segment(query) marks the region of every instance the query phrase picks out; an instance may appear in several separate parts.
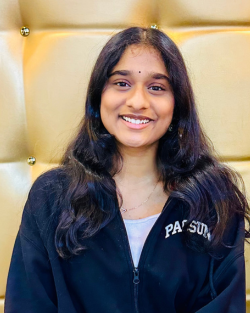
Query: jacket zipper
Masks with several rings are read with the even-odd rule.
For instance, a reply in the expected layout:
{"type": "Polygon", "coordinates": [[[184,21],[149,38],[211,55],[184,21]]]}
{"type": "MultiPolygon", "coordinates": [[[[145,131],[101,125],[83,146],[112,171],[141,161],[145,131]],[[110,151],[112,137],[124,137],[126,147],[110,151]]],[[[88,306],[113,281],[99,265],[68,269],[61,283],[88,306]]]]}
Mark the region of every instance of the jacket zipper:
{"type": "Polygon", "coordinates": [[[138,302],[138,284],[140,283],[139,274],[139,270],[136,266],[133,271],[134,273],[133,284],[134,282],[134,297],[135,307],[136,313],[139,313],[138,302]]]}
{"type": "MultiPolygon", "coordinates": [[[[135,312],[138,313],[139,313],[138,300],[138,289],[140,281],[139,276],[139,268],[134,266],[134,262],[132,256],[131,250],[127,233],[125,224],[123,220],[123,218],[120,211],[119,211],[122,222],[124,226],[126,240],[127,240],[128,249],[131,263],[133,270],[133,275],[134,293],[135,312]]],[[[171,198],[169,202],[168,200],[162,211],[160,215],[162,214],[169,205],[172,200],[171,198]]],[[[139,261],[138,266],[140,262],[140,258],[139,261]]],[[[159,219],[160,216],[159,216],[157,220],[159,219]]],[[[155,225],[157,221],[156,221],[154,225],[153,226],[155,225]]],[[[146,243],[145,241],[144,245],[145,247],[145,243],[146,243]]],[[[148,235],[149,236],[150,232],[148,235]]],[[[142,254],[143,250],[141,253],[142,254]]],[[[147,242],[147,239],[146,240],[147,242]]]]}
{"type": "Polygon", "coordinates": [[[132,256],[131,250],[127,233],[125,224],[123,220],[123,218],[120,212],[119,211],[122,221],[122,222],[124,226],[124,232],[126,239],[126,241],[128,248],[130,260],[130,262],[132,266],[133,274],[134,296],[135,312],[138,313],[139,313],[138,302],[138,284],[140,283],[139,274],[139,268],[134,266],[134,262],[132,256]]]}
{"type": "MultiPolygon", "coordinates": [[[[139,268],[134,266],[134,262],[132,256],[131,249],[129,243],[128,237],[126,232],[126,236],[129,249],[129,254],[133,270],[133,276],[134,292],[134,296],[135,312],[138,313],[139,313],[138,302],[138,285],[140,281],[139,278],[139,268]]],[[[125,223],[124,226],[125,228],[125,223]]],[[[126,230],[126,228],[124,229],[126,230]]]]}

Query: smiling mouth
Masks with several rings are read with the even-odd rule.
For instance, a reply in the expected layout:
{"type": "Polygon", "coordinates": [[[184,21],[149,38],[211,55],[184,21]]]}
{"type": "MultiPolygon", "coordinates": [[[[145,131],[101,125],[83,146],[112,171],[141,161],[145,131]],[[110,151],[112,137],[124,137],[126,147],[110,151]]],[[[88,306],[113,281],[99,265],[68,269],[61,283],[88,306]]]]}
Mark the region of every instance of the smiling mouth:
{"type": "Polygon", "coordinates": [[[146,119],[130,118],[126,116],[121,116],[121,118],[127,122],[134,124],[138,124],[136,125],[142,124],[146,124],[150,122],[150,119],[146,119]]]}

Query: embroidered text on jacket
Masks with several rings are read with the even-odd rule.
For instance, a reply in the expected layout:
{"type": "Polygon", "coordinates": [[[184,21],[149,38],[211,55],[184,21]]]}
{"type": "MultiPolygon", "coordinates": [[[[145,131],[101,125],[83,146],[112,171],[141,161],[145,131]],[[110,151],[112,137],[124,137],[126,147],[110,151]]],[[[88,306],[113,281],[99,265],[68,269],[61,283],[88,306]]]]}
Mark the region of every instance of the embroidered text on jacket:
{"type": "MultiPolygon", "coordinates": [[[[196,233],[203,236],[204,238],[208,238],[209,241],[210,239],[210,234],[208,230],[208,226],[205,224],[201,222],[193,220],[190,224],[187,230],[188,231],[192,233],[196,233]]],[[[178,220],[173,223],[170,224],[165,227],[166,233],[165,238],[167,238],[174,234],[181,233],[185,224],[188,221],[186,220],[181,221],[183,222],[179,222],[178,220]]]]}

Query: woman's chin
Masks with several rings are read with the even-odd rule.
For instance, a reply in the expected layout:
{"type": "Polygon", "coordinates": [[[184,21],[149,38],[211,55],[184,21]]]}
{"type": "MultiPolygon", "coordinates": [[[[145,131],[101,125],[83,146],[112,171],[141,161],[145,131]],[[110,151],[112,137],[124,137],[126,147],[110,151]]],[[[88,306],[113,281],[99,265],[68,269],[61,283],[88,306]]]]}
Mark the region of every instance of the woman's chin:
{"type": "Polygon", "coordinates": [[[148,142],[136,141],[117,141],[119,147],[123,149],[143,149],[154,148],[157,144],[157,142],[153,143],[148,142]]]}

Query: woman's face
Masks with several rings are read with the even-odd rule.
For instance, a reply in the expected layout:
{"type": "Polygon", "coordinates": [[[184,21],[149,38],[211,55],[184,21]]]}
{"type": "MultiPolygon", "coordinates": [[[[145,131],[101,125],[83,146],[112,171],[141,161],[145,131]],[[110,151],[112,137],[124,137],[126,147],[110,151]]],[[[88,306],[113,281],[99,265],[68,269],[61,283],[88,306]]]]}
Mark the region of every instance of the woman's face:
{"type": "Polygon", "coordinates": [[[172,120],[174,107],[174,96],[168,81],[168,74],[163,61],[158,51],[151,47],[135,45],[131,45],[125,51],[120,60],[113,69],[109,79],[102,92],[100,109],[102,122],[109,133],[114,135],[119,144],[123,146],[136,148],[157,145],[159,140],[166,132],[172,120]]]}

